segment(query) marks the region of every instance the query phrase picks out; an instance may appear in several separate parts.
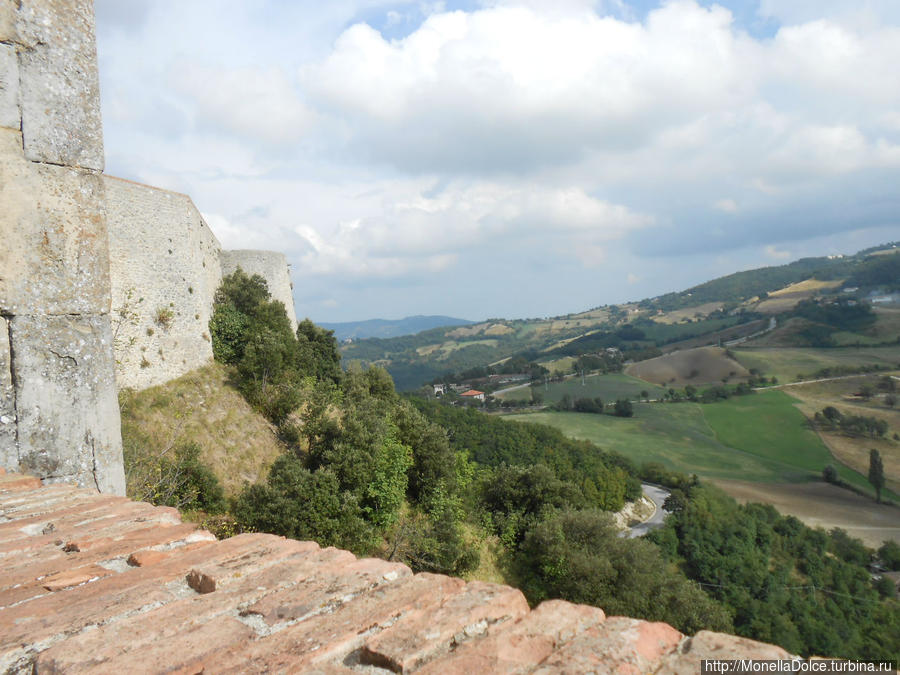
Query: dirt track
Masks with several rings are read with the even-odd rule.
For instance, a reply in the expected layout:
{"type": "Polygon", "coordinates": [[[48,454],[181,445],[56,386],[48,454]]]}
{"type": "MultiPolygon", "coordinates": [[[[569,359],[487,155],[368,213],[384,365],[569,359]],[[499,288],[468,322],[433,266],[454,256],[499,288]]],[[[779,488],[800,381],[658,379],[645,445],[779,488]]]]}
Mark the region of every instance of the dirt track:
{"type": "Polygon", "coordinates": [[[868,546],[877,547],[888,538],[900,543],[900,508],[876,504],[870,499],[844,489],[821,482],[798,484],[765,484],[726,480],[712,481],[742,504],[749,501],[773,504],[781,513],[795,516],[810,526],[828,529],[840,527],[855,537],[862,539],[868,546]]]}

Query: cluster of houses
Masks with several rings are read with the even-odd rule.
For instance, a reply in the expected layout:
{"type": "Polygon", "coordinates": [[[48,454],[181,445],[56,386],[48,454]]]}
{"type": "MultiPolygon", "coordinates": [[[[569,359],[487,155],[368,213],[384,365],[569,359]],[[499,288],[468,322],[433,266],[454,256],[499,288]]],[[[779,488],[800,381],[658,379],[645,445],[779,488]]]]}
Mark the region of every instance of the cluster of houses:
{"type": "Polygon", "coordinates": [[[462,398],[469,400],[485,401],[486,393],[472,388],[470,384],[433,384],[435,397],[440,397],[451,391],[455,392],[462,398]]]}
{"type": "MultiPolygon", "coordinates": [[[[486,397],[486,392],[473,388],[473,383],[442,383],[433,385],[433,392],[435,397],[440,397],[450,392],[455,392],[461,399],[484,402],[486,397]]],[[[529,373],[516,373],[512,374],[501,374],[491,375],[473,382],[492,390],[502,385],[518,383],[526,381],[530,378],[529,373]]]]}

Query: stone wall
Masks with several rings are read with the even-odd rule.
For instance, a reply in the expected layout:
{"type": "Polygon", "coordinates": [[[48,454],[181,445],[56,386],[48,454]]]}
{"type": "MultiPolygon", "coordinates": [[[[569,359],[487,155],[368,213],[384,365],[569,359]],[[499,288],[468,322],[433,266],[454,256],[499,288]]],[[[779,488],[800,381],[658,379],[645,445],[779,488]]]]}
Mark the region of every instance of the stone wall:
{"type": "Polygon", "coordinates": [[[0,0],[0,238],[0,388],[0,459],[4,466],[32,472],[52,482],[67,481],[109,492],[124,493],[120,430],[111,343],[109,278],[102,139],[92,0],[0,0]]]}
{"type": "Polygon", "coordinates": [[[230,250],[221,252],[221,263],[223,275],[231,274],[239,267],[249,275],[258,274],[266,280],[272,298],[283,303],[293,326],[297,327],[297,321],[288,263],[284,254],[270,251],[250,250],[230,250]]]}
{"type": "Polygon", "coordinates": [[[168,381],[207,363],[213,357],[208,327],[214,294],[222,277],[219,261],[220,245],[188,196],[105,176],[109,234],[112,317],[118,386],[141,389],[168,381]]]}
{"type": "Polygon", "coordinates": [[[240,266],[267,279],[272,296],[283,302],[294,325],[296,321],[287,262],[282,254],[260,251],[221,252],[221,246],[188,196],[105,176],[92,0],[0,0],[0,236],[3,242],[0,252],[0,466],[30,472],[50,481],[67,481],[109,492],[125,491],[116,385],[141,389],[173,379],[211,360],[212,352],[208,327],[214,295],[223,274],[240,266]]]}

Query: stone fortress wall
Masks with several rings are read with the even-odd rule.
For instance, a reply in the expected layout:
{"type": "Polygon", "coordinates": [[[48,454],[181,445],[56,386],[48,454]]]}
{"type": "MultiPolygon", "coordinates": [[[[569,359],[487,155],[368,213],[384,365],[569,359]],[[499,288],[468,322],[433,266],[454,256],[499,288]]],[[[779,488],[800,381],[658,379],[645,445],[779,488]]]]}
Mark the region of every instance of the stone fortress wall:
{"type": "MultiPolygon", "coordinates": [[[[0,467],[32,473],[50,482],[67,482],[121,495],[125,490],[117,391],[125,386],[140,389],[171,380],[211,360],[212,354],[208,325],[214,293],[222,278],[221,246],[188,196],[103,175],[104,157],[92,0],[0,0],[0,235],[4,244],[0,249],[0,467]]],[[[233,259],[265,277],[273,293],[295,318],[286,260],[279,253],[236,253],[233,259]]]]}
{"type": "Polygon", "coordinates": [[[105,175],[105,183],[109,241],[112,323],[118,388],[142,389],[169,381],[209,362],[212,357],[212,347],[208,328],[214,296],[222,278],[240,267],[249,274],[258,274],[265,279],[272,297],[282,302],[293,325],[297,325],[288,264],[284,255],[278,252],[249,250],[224,251],[189,196],[105,175]]]}
{"type": "Polygon", "coordinates": [[[278,252],[254,250],[230,250],[221,252],[220,258],[223,275],[228,275],[232,273],[239,267],[249,275],[257,274],[266,279],[272,298],[283,303],[289,318],[296,330],[297,320],[293,300],[293,286],[290,279],[289,265],[284,254],[278,252]]]}
{"type": "Polygon", "coordinates": [[[116,361],[116,376],[119,387],[142,389],[166,382],[206,363],[213,357],[208,326],[215,292],[222,278],[219,243],[188,196],[110,177],[105,177],[109,234],[112,323],[116,361]]]}
{"type": "Polygon", "coordinates": [[[102,131],[92,1],[76,0],[64,3],[50,0],[0,0],[0,239],[0,412],[0,465],[34,473],[49,482],[69,482],[107,492],[123,494],[125,486],[121,455],[121,436],[111,344],[109,281],[102,131]]]}

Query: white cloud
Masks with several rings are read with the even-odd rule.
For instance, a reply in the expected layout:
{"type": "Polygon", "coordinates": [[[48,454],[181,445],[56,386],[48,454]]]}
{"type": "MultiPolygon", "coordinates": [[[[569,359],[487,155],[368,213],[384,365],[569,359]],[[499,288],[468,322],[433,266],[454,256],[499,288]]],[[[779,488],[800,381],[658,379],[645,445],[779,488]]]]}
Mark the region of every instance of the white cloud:
{"type": "Polygon", "coordinates": [[[734,199],[727,198],[718,200],[714,203],[713,208],[722,212],[729,213],[735,213],[740,209],[734,199]]]}
{"type": "Polygon", "coordinates": [[[251,68],[223,69],[187,65],[178,68],[172,75],[176,88],[192,101],[197,115],[227,131],[240,135],[246,139],[257,139],[272,144],[297,142],[312,124],[313,114],[300,100],[295,89],[280,70],[251,68]]]}
{"type": "Polygon", "coordinates": [[[448,186],[436,196],[427,196],[421,185],[394,183],[384,186],[382,214],[342,221],[333,227],[315,227],[309,224],[296,225],[293,232],[304,242],[297,267],[301,275],[338,274],[350,277],[399,277],[448,269],[475,250],[540,250],[544,255],[561,256],[577,255],[586,265],[602,254],[602,246],[652,222],[648,216],[591,197],[579,189],[549,189],[538,185],[487,183],[448,186]]]}
{"type": "Polygon", "coordinates": [[[745,102],[753,90],[757,45],[731,29],[729,13],[721,8],[703,9],[692,2],[678,1],[652,13],[645,26],[590,14],[550,13],[530,8],[501,6],[470,13],[452,12],[430,16],[418,30],[400,41],[389,41],[365,24],[354,25],[340,36],[331,55],[317,66],[304,67],[301,78],[312,100],[347,121],[352,139],[363,151],[404,167],[461,168],[477,171],[481,166],[525,169],[547,162],[575,161],[587,150],[633,146],[672,123],[685,122],[697,114],[745,102]]]}
{"type": "Polygon", "coordinates": [[[789,250],[779,250],[775,245],[769,245],[765,247],[765,254],[771,259],[779,261],[788,261],[794,256],[789,250]]]}

